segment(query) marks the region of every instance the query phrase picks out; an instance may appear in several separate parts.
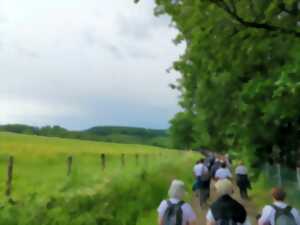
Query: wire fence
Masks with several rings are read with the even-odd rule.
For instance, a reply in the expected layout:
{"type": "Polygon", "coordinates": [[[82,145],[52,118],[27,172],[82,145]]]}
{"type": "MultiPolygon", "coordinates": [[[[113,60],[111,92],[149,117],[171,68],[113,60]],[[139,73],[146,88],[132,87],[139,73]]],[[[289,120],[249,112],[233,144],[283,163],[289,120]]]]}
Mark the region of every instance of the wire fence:
{"type": "Polygon", "coordinates": [[[287,193],[288,201],[291,204],[300,207],[300,184],[299,169],[295,169],[295,170],[288,168],[284,167],[279,164],[274,165],[266,164],[264,167],[261,179],[261,184],[266,190],[270,190],[271,188],[276,186],[283,187],[287,193]]]}

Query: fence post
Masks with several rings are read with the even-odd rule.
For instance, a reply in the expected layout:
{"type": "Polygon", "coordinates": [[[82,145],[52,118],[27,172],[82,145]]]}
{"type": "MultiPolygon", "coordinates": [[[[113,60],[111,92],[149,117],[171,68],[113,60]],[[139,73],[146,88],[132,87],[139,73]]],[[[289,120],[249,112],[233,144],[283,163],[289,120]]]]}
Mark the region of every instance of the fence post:
{"type": "Polygon", "coordinates": [[[276,164],[277,176],[277,180],[278,186],[282,186],[281,168],[280,161],[280,154],[281,150],[278,145],[274,145],[272,149],[273,159],[273,160],[276,164]]]}
{"type": "Polygon", "coordinates": [[[297,173],[297,178],[298,188],[300,191],[300,147],[297,148],[296,156],[297,158],[297,163],[296,161],[297,165],[296,171],[297,173]]]}
{"type": "Polygon", "coordinates": [[[9,156],[8,162],[7,173],[6,190],[5,195],[8,197],[10,197],[12,192],[12,188],[13,172],[14,162],[14,158],[13,156],[9,156]]]}
{"type": "Polygon", "coordinates": [[[277,172],[278,186],[281,187],[282,187],[282,180],[281,171],[281,167],[280,163],[278,163],[276,164],[277,172]]]}
{"type": "Polygon", "coordinates": [[[139,163],[139,155],[137,153],[135,156],[136,161],[136,165],[140,164],[139,163]]]}
{"type": "Polygon", "coordinates": [[[121,164],[124,168],[125,166],[125,154],[121,154],[121,164]]]}
{"type": "Polygon", "coordinates": [[[70,176],[72,171],[73,157],[74,156],[68,156],[67,161],[67,175],[70,176]]]}
{"type": "Polygon", "coordinates": [[[300,166],[298,166],[297,169],[297,178],[298,188],[300,191],[300,166]]]}
{"type": "Polygon", "coordinates": [[[104,153],[102,153],[101,156],[101,160],[102,170],[105,170],[106,164],[106,158],[104,153]]]}

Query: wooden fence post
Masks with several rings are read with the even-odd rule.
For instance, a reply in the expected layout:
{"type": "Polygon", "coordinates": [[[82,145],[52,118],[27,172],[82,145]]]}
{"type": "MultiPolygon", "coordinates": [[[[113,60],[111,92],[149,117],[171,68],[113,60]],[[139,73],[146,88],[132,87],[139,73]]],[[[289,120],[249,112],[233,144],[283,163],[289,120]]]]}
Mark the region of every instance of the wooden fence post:
{"type": "Polygon", "coordinates": [[[67,175],[70,176],[72,171],[73,157],[74,156],[68,156],[67,161],[67,175]]]}
{"type": "Polygon", "coordinates": [[[12,187],[13,173],[14,161],[14,157],[12,156],[10,156],[8,160],[7,173],[6,190],[5,195],[8,197],[10,197],[12,192],[12,187]]]}
{"type": "Polygon", "coordinates": [[[102,153],[101,156],[101,162],[102,170],[105,170],[106,164],[106,158],[104,153],[102,153]]]}
{"type": "Polygon", "coordinates": [[[277,172],[278,186],[281,187],[282,187],[282,180],[281,171],[281,167],[280,163],[278,163],[276,164],[277,172]]]}
{"type": "Polygon", "coordinates": [[[274,145],[272,149],[273,159],[274,163],[275,162],[277,173],[277,180],[278,186],[282,186],[282,180],[281,171],[280,158],[280,154],[281,150],[278,145],[274,145]]]}
{"type": "Polygon", "coordinates": [[[124,168],[125,166],[125,154],[121,154],[121,164],[124,168]]]}
{"type": "Polygon", "coordinates": [[[136,161],[136,165],[140,164],[139,163],[139,155],[137,153],[135,156],[136,161]]]}
{"type": "Polygon", "coordinates": [[[297,161],[297,169],[296,167],[297,177],[298,188],[300,191],[300,148],[299,146],[296,153],[297,161]]]}

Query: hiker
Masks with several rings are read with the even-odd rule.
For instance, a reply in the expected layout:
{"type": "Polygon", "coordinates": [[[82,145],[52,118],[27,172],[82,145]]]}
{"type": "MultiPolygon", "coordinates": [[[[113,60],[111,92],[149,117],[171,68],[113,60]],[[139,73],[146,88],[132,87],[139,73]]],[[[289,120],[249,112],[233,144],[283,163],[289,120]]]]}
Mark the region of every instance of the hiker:
{"type": "Polygon", "coordinates": [[[210,176],[207,168],[204,164],[204,159],[200,159],[199,163],[194,166],[194,174],[196,178],[197,182],[197,189],[199,192],[200,202],[200,206],[201,208],[205,206],[209,197],[210,181],[210,176]]]}
{"type": "Polygon", "coordinates": [[[213,177],[214,179],[217,170],[220,168],[221,168],[221,160],[218,158],[216,158],[214,164],[212,166],[210,173],[211,173],[211,177],[213,177]]]}
{"type": "Polygon", "coordinates": [[[161,225],[196,225],[196,215],[193,210],[191,206],[183,201],[183,198],[186,192],[185,187],[183,182],[179,180],[173,180],[170,187],[168,192],[169,198],[169,200],[166,200],[162,201],[158,209],[159,220],[158,224],[161,225]]]}
{"type": "Polygon", "coordinates": [[[262,215],[260,217],[258,221],[258,225],[300,225],[300,218],[299,211],[296,209],[289,206],[284,202],[286,197],[286,195],[285,191],[281,188],[273,188],[271,192],[271,193],[273,200],[273,204],[265,206],[262,211],[262,215]]]}
{"type": "Polygon", "coordinates": [[[232,164],[229,154],[226,154],[224,158],[224,160],[226,164],[227,168],[231,168],[231,164],[232,164]]]}
{"type": "Polygon", "coordinates": [[[247,220],[247,214],[245,208],[239,203],[230,196],[233,194],[233,185],[231,181],[227,179],[223,179],[216,182],[215,187],[218,195],[218,199],[212,204],[206,216],[207,225],[228,225],[233,224],[231,225],[238,224],[249,224],[249,220],[247,220]]]}
{"type": "Polygon", "coordinates": [[[206,167],[207,167],[210,172],[215,161],[215,158],[213,154],[211,153],[209,153],[205,160],[205,163],[204,163],[206,167]]]}
{"type": "Polygon", "coordinates": [[[192,190],[195,192],[196,196],[199,194],[197,193],[199,190],[199,186],[196,174],[195,173],[195,169],[198,164],[200,164],[200,160],[197,160],[193,169],[193,173],[196,179],[195,180],[195,181],[192,186],[192,190]]]}
{"type": "Polygon", "coordinates": [[[237,186],[238,186],[240,191],[240,195],[242,199],[248,199],[248,189],[251,189],[251,185],[248,176],[247,168],[244,165],[243,161],[240,161],[238,166],[235,171],[236,176],[236,180],[237,186]]]}
{"type": "Polygon", "coordinates": [[[215,178],[216,180],[229,179],[229,181],[232,177],[232,175],[229,169],[224,161],[222,161],[221,164],[221,168],[218,169],[215,174],[215,178]]]}

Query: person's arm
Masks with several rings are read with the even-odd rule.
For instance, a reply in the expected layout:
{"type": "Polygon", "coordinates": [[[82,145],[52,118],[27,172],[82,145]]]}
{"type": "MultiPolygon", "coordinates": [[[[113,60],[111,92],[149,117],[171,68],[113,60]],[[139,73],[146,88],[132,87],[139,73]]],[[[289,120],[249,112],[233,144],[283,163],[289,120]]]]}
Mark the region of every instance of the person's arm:
{"type": "Polygon", "coordinates": [[[158,225],[163,225],[163,220],[159,215],[158,220],[158,225]]]}
{"type": "Polygon", "coordinates": [[[210,209],[207,213],[206,218],[206,222],[207,220],[206,225],[216,225],[216,223],[211,211],[210,209]]]}
{"type": "Polygon", "coordinates": [[[196,222],[196,218],[197,218],[195,213],[192,208],[189,204],[185,204],[185,209],[186,209],[185,211],[187,219],[187,225],[194,225],[198,224],[196,222]]]}
{"type": "Polygon", "coordinates": [[[262,214],[258,221],[258,225],[269,225],[270,223],[270,213],[271,211],[270,206],[266,206],[262,211],[262,214]]]}
{"type": "Polygon", "coordinates": [[[295,218],[296,224],[299,225],[300,225],[300,215],[298,210],[294,209],[293,210],[292,212],[295,218]]]}
{"type": "Polygon", "coordinates": [[[167,208],[167,203],[166,201],[162,201],[160,205],[157,210],[158,214],[158,225],[164,225],[163,222],[163,216],[165,212],[165,211],[167,208]]]}

